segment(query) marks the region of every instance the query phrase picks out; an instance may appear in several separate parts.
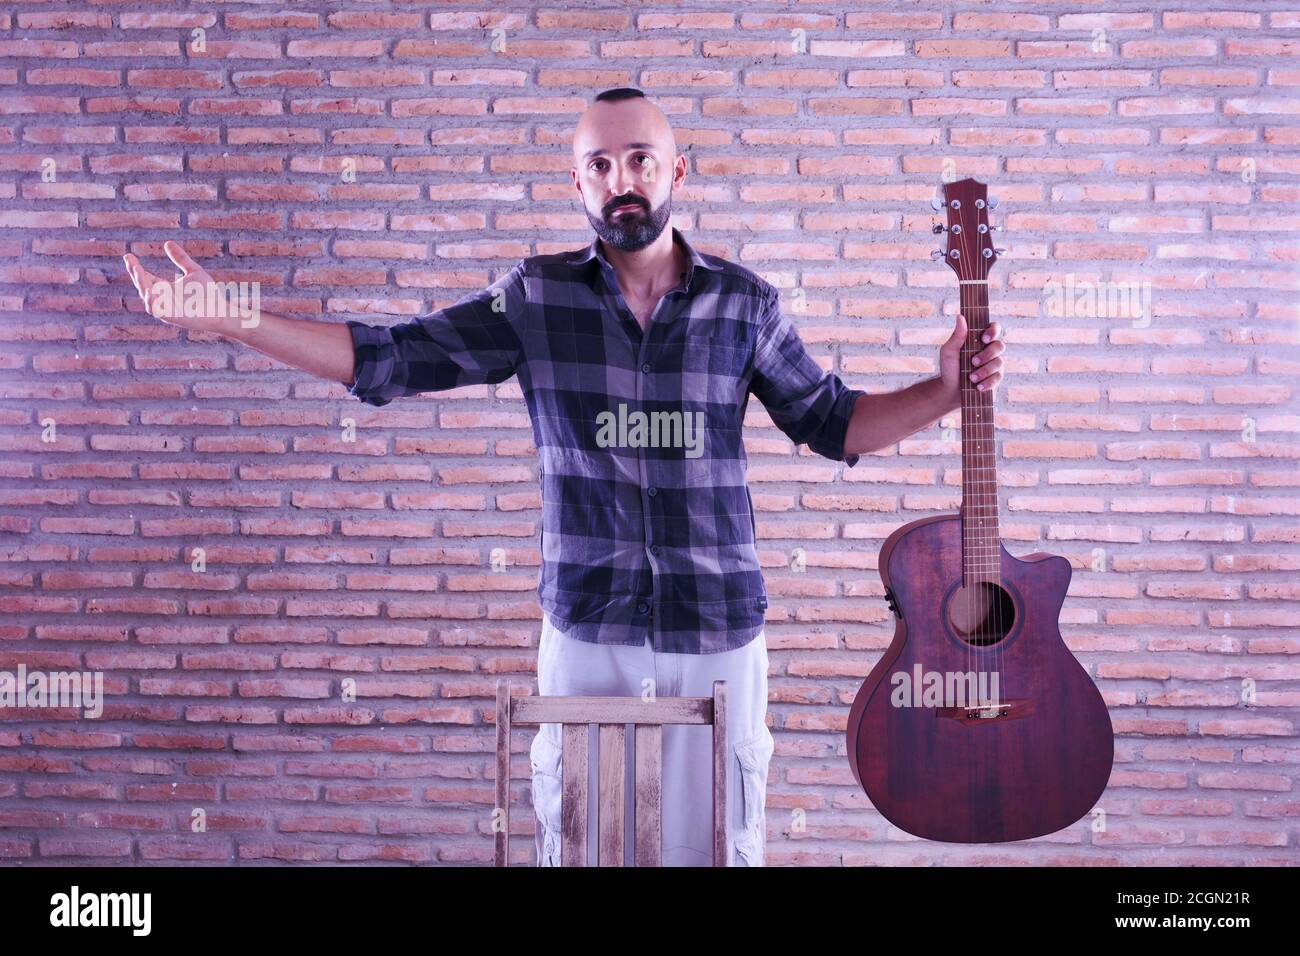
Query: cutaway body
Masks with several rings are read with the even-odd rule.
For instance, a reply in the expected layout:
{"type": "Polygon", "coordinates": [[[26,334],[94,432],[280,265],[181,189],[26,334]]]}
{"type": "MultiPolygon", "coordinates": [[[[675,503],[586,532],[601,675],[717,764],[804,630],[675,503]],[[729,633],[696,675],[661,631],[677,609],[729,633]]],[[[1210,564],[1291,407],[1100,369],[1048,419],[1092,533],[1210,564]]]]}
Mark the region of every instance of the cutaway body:
{"type": "Polygon", "coordinates": [[[943,515],[912,522],[894,531],[881,550],[880,573],[900,615],[892,644],[861,686],[851,709],[847,729],[848,758],[856,779],[881,814],[902,830],[931,840],[964,843],[991,843],[1026,839],[1055,832],[1080,820],[1095,804],[1108,783],[1113,759],[1113,731],[1106,705],[1093,681],[1063,642],[1057,623],[1072,572],[1068,560],[1039,551],[1018,559],[998,544],[1000,573],[996,582],[978,587],[999,597],[972,611],[971,590],[962,590],[961,516],[943,515]],[[949,694],[938,707],[914,693],[909,701],[901,690],[916,689],[916,674],[996,674],[997,701],[967,699],[968,706],[955,706],[949,694]]]}

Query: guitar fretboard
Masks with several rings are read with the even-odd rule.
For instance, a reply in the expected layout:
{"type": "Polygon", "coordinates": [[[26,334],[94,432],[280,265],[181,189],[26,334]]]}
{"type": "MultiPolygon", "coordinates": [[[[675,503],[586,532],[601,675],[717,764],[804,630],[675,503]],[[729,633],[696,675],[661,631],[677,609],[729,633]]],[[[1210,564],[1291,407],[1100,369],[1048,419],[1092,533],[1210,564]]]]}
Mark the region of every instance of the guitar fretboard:
{"type": "Polygon", "coordinates": [[[967,318],[968,330],[961,354],[962,505],[961,509],[963,586],[979,581],[998,581],[1000,577],[999,501],[992,397],[969,379],[971,371],[980,367],[971,365],[971,358],[988,345],[980,340],[989,325],[987,280],[962,280],[960,284],[961,313],[967,318]]]}

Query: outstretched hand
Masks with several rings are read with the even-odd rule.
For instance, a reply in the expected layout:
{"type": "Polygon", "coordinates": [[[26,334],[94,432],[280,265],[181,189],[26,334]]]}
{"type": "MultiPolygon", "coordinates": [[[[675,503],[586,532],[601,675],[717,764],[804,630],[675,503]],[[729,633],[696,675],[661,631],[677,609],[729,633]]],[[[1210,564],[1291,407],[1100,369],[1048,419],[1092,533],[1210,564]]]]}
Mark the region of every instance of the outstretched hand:
{"type": "Polygon", "coordinates": [[[148,312],[165,323],[203,331],[227,332],[231,318],[226,314],[211,314],[208,307],[212,300],[208,292],[213,282],[211,275],[194,261],[180,244],[174,241],[164,243],[164,251],[183,274],[175,280],[162,278],[144,269],[137,256],[129,253],[123,256],[127,271],[148,312]],[[200,307],[185,307],[187,300],[191,303],[201,303],[200,307]]]}
{"type": "Polygon", "coordinates": [[[961,351],[967,339],[968,327],[964,315],[958,313],[953,333],[941,347],[940,363],[941,375],[945,388],[952,395],[954,407],[960,404],[961,386],[965,384],[984,392],[994,393],[1002,379],[1002,353],[1006,350],[1002,338],[1003,330],[999,322],[991,322],[980,338],[986,345],[971,357],[971,379],[965,383],[961,383],[961,351]]]}

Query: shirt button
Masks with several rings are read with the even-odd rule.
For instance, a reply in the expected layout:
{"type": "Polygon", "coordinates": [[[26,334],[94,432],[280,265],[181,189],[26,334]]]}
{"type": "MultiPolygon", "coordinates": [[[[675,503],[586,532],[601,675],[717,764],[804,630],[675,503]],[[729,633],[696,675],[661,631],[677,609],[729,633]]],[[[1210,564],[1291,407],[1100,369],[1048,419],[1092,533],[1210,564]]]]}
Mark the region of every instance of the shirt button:
{"type": "Polygon", "coordinates": [[[647,489],[647,494],[651,497],[657,496],[657,488],[652,486],[647,489]]]}
{"type": "Polygon", "coordinates": [[[645,602],[639,602],[637,605],[637,613],[645,613],[648,609],[648,604],[645,602]]]}
{"type": "Polygon", "coordinates": [[[660,546],[654,544],[650,549],[651,553],[656,556],[660,554],[660,546]]]}
{"type": "Polygon", "coordinates": [[[641,371],[644,373],[649,373],[651,370],[651,365],[648,363],[646,363],[641,366],[641,371]]]}

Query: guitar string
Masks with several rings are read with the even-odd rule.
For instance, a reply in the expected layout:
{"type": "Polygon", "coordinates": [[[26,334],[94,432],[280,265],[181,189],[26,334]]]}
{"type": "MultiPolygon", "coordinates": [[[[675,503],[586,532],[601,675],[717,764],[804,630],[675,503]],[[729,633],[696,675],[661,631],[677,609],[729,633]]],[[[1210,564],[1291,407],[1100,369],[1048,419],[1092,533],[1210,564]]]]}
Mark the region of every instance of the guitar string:
{"type": "MultiPolygon", "coordinates": [[[[963,537],[964,552],[969,560],[962,587],[967,591],[967,622],[980,610],[979,620],[974,622],[973,650],[968,642],[968,674],[973,675],[978,693],[981,673],[989,680],[996,674],[1001,682],[1002,659],[1001,580],[999,536],[994,536],[990,547],[983,509],[990,504],[996,517],[997,493],[995,463],[987,469],[993,472],[992,479],[985,476],[982,461],[985,423],[983,397],[991,397],[969,381],[969,360],[980,344],[979,335],[988,328],[987,303],[978,304],[980,284],[987,283],[987,261],[979,247],[979,212],[975,212],[976,228],[973,239],[966,241],[967,229],[962,232],[958,247],[968,262],[973,254],[977,262],[966,270],[975,277],[968,296],[965,285],[959,282],[959,301],[963,316],[967,318],[967,342],[974,334],[975,342],[968,350],[962,369],[962,395],[970,394],[965,424],[970,426],[971,435],[963,437],[963,450],[970,448],[972,452],[964,457],[963,467],[970,465],[973,474],[969,483],[972,526],[963,537]],[[970,656],[987,661],[980,651],[992,644],[992,672],[978,672],[969,666],[970,656]],[[992,562],[993,582],[975,579],[989,570],[985,562],[992,562]],[[983,328],[973,329],[976,313],[982,311],[983,328]],[[988,601],[977,600],[975,593],[977,587],[988,601]],[[994,481],[991,489],[985,489],[981,483],[994,481]]],[[[977,707],[991,702],[980,694],[975,701],[977,707]]],[[[992,417],[991,401],[987,410],[992,417]]]]}
{"type": "MultiPolygon", "coordinates": [[[[978,541],[975,533],[978,522],[979,504],[978,473],[972,473],[969,482],[963,482],[970,489],[972,497],[965,502],[972,513],[964,515],[962,524],[963,534],[963,547],[970,564],[963,572],[963,587],[966,597],[966,626],[974,629],[969,633],[966,674],[974,673],[971,663],[979,661],[980,621],[974,620],[978,605],[975,595],[975,566],[977,559],[971,540],[978,541]],[[971,523],[967,529],[967,518],[971,523]]],[[[966,331],[962,345],[964,354],[960,373],[962,390],[960,394],[965,397],[970,386],[970,343],[972,322],[968,305],[969,300],[968,287],[959,281],[959,306],[966,321],[966,331]]],[[[968,441],[973,436],[975,411],[969,400],[963,402],[963,453],[968,447],[968,441]]],[[[967,238],[968,230],[963,229],[959,236],[959,249],[966,262],[959,262],[958,279],[967,271],[970,254],[967,238]]],[[[963,475],[971,456],[963,454],[963,475]]],[[[970,701],[963,701],[963,706],[969,706],[970,701]]]]}
{"type": "MultiPolygon", "coordinates": [[[[971,663],[981,661],[980,649],[983,635],[982,619],[974,620],[979,608],[976,592],[979,583],[975,580],[982,553],[982,542],[978,535],[981,506],[979,482],[979,474],[974,472],[968,484],[973,497],[967,502],[972,512],[967,516],[972,523],[968,530],[963,520],[963,537],[970,562],[963,585],[966,595],[967,610],[966,619],[968,628],[973,625],[968,652],[967,675],[976,673],[971,663]]],[[[966,396],[971,388],[971,400],[965,402],[966,413],[963,425],[963,451],[974,446],[972,454],[963,456],[963,468],[975,460],[977,432],[976,419],[979,407],[974,401],[974,392],[969,377],[971,365],[970,345],[973,317],[970,308],[970,294],[966,285],[959,283],[959,305],[966,320],[965,349],[965,360],[962,364],[962,395],[966,396]],[[968,427],[971,434],[965,434],[968,427]]],[[[959,239],[961,254],[969,263],[971,253],[968,240],[969,230],[963,229],[959,239]]],[[[959,277],[971,268],[960,262],[963,267],[958,269],[959,277]]],[[[971,701],[965,701],[964,705],[969,706],[971,701]]]]}
{"type": "MultiPolygon", "coordinates": [[[[983,580],[980,586],[986,599],[985,637],[992,647],[993,673],[999,673],[1001,648],[998,641],[997,612],[998,605],[996,588],[983,580]]],[[[979,423],[974,433],[976,444],[975,461],[982,462],[984,451],[985,406],[984,393],[977,388],[973,393],[980,415],[979,423]]],[[[987,271],[984,267],[983,249],[979,247],[978,232],[978,222],[980,215],[978,211],[973,215],[977,222],[976,236],[971,240],[975,244],[976,261],[975,272],[982,281],[987,281],[987,271]]],[[[995,537],[989,546],[987,535],[991,529],[981,527],[981,549],[991,548],[990,558],[994,563],[994,577],[999,556],[995,537]]],[[[985,306],[981,318],[986,330],[988,326],[988,314],[985,306]]],[[[971,288],[971,296],[978,301],[980,285],[971,288]]],[[[996,475],[987,476],[980,472],[979,479],[982,483],[994,479],[996,475]]],[[[975,345],[977,349],[982,345],[979,334],[977,334],[975,345]]],[[[977,704],[982,707],[987,702],[982,699],[977,704]]],[[[985,516],[981,514],[981,525],[983,525],[985,516]]],[[[991,494],[986,488],[983,496],[991,494]]],[[[986,505],[988,501],[982,501],[981,508],[986,505]]],[[[995,497],[996,491],[995,486],[991,492],[995,497]]],[[[991,409],[987,414],[991,418],[991,409]]]]}
{"type": "MultiPolygon", "coordinates": [[[[968,628],[973,625],[968,652],[967,675],[974,673],[971,662],[981,662],[980,646],[982,621],[972,619],[979,608],[975,592],[978,585],[976,579],[979,560],[975,547],[982,549],[977,531],[980,516],[979,473],[971,471],[969,482],[965,481],[967,464],[974,461],[974,453],[966,454],[968,448],[979,449],[974,443],[977,411],[972,384],[969,378],[971,363],[970,345],[973,316],[968,307],[970,299],[967,286],[959,282],[959,304],[967,326],[963,344],[964,355],[960,374],[963,400],[962,447],[963,485],[971,490],[971,499],[966,502],[972,513],[963,515],[962,530],[964,548],[971,563],[963,574],[967,608],[966,621],[968,628]],[[968,518],[971,523],[970,528],[965,527],[968,518]]],[[[971,769],[968,782],[969,817],[973,819],[976,814],[977,803],[975,789],[977,774],[971,769]]],[[[963,229],[959,237],[961,254],[969,263],[968,230],[963,229]]],[[[959,278],[971,267],[959,262],[959,278]]],[[[963,706],[969,707],[971,702],[965,700],[963,706]]]]}
{"type": "MultiPolygon", "coordinates": [[[[961,587],[964,597],[965,611],[963,622],[967,632],[963,639],[966,643],[965,654],[965,673],[970,673],[975,653],[970,642],[978,637],[970,631],[974,605],[971,594],[971,571],[968,566],[970,560],[968,519],[973,517],[967,513],[972,502],[964,493],[969,488],[973,494],[975,477],[973,473],[967,483],[965,469],[967,457],[965,453],[969,436],[968,429],[971,420],[969,404],[966,400],[966,391],[969,360],[967,353],[969,342],[969,322],[962,348],[962,359],[959,363],[959,393],[962,397],[962,440],[963,496],[962,519],[960,523],[962,568],[961,587]]],[[[966,287],[961,281],[964,263],[959,262],[956,271],[959,278],[959,307],[964,315],[966,302],[966,287]]],[[[959,255],[966,255],[964,230],[958,236],[959,255]]],[[[973,791],[970,798],[972,812],[974,807],[973,791]]],[[[953,203],[949,200],[950,210],[953,203]]],[[[952,704],[957,705],[955,699],[952,704]]]]}
{"type": "MultiPolygon", "coordinates": [[[[965,354],[969,340],[969,326],[968,328],[959,362],[959,394],[962,398],[961,420],[963,493],[962,498],[961,519],[959,524],[961,572],[960,576],[965,612],[963,619],[963,627],[970,628],[972,604],[970,595],[967,568],[968,554],[967,507],[970,503],[965,494],[967,487],[965,467],[966,458],[965,454],[969,416],[965,395],[967,368],[968,363],[965,354]]],[[[970,673],[973,654],[970,642],[971,637],[969,630],[963,637],[964,643],[965,673],[970,673]]],[[[964,314],[966,287],[961,281],[963,265],[960,261],[956,270],[959,280],[959,308],[964,314]]],[[[959,255],[964,255],[964,236],[958,235],[959,255]]],[[[947,201],[950,219],[950,234],[952,227],[952,198],[947,201]]],[[[970,805],[973,812],[974,800],[973,791],[970,795],[970,805]]],[[[958,702],[954,700],[951,705],[956,706],[958,702]]]]}
{"type": "MultiPolygon", "coordinates": [[[[987,654],[983,662],[985,666],[976,675],[976,689],[980,674],[988,671],[988,657],[992,657],[994,673],[996,672],[999,650],[996,644],[996,633],[992,628],[990,590],[987,581],[981,580],[977,585],[983,600],[981,604],[981,648],[991,648],[993,654],[987,654]]],[[[974,444],[973,461],[977,468],[983,464],[985,420],[985,405],[982,392],[977,387],[971,392],[977,412],[976,424],[972,434],[974,444]]],[[[990,546],[986,524],[987,486],[988,476],[977,469],[976,474],[980,497],[980,518],[978,538],[980,553],[988,559],[996,561],[996,550],[990,555],[986,551],[990,546]]],[[[979,208],[977,203],[973,217],[976,222],[976,230],[971,239],[976,260],[974,270],[977,278],[981,278],[982,259],[978,230],[979,208]]],[[[982,315],[978,315],[979,285],[971,286],[972,314],[987,326],[987,311],[982,315]]],[[[977,352],[981,345],[982,329],[976,332],[973,350],[977,352]]],[[[977,698],[976,707],[983,706],[986,702],[981,698],[977,698]]]]}
{"type": "MultiPolygon", "coordinates": [[[[988,475],[980,471],[980,480],[989,483],[986,496],[992,520],[996,521],[998,510],[998,496],[992,398],[987,391],[976,390],[975,395],[981,411],[981,424],[975,433],[976,440],[981,443],[977,448],[977,455],[987,454],[990,460],[988,475]],[[989,433],[986,440],[983,430],[986,424],[989,433]]],[[[1000,533],[992,534],[994,528],[984,530],[991,534],[991,558],[993,562],[993,582],[984,585],[991,604],[991,612],[987,619],[990,623],[989,639],[993,644],[993,673],[998,676],[1000,689],[1003,660],[1001,605],[1000,533]]],[[[982,321],[985,331],[989,326],[987,276],[987,258],[982,255],[984,249],[977,249],[977,272],[983,284],[972,287],[972,295],[978,300],[983,289],[982,321]]],[[[987,221],[988,208],[986,200],[982,211],[987,221]]],[[[981,699],[981,705],[989,702],[981,699]]]]}
{"type": "MultiPolygon", "coordinates": [[[[1005,635],[1002,622],[1001,557],[1000,528],[996,528],[997,533],[993,535],[995,565],[993,586],[991,596],[994,603],[993,622],[993,639],[997,642],[995,646],[995,668],[993,673],[998,676],[1000,692],[1005,651],[1004,644],[1005,635]]],[[[996,448],[994,430],[994,415],[992,395],[986,390],[983,394],[988,398],[988,453],[992,470],[987,480],[991,481],[992,513],[995,528],[999,507],[996,465],[996,448]]],[[[990,325],[988,303],[988,289],[987,282],[989,257],[984,257],[981,249],[980,264],[981,262],[984,296],[984,322],[986,330],[990,325]]],[[[987,226],[988,208],[986,198],[983,213],[987,226]]],[[[991,231],[985,231],[986,243],[991,244],[991,231]]],[[[995,705],[998,701],[989,701],[995,705]]]]}
{"type": "MultiPolygon", "coordinates": [[[[988,412],[988,453],[990,464],[989,480],[991,484],[991,500],[994,554],[994,582],[992,588],[992,599],[994,603],[993,622],[993,637],[996,642],[995,665],[994,673],[998,678],[999,697],[1002,690],[1002,679],[1006,653],[1004,623],[1002,617],[1001,550],[1000,529],[997,525],[1000,500],[997,482],[996,460],[997,456],[996,448],[993,395],[987,390],[982,394],[987,398],[988,412]]],[[[981,255],[982,279],[984,294],[984,321],[986,330],[990,325],[987,282],[989,257],[981,255]]],[[[991,249],[992,235],[991,229],[984,232],[986,242],[991,249]]],[[[986,200],[983,212],[986,226],[989,209],[986,200]]],[[[1000,700],[992,700],[995,707],[1000,700]]]]}

